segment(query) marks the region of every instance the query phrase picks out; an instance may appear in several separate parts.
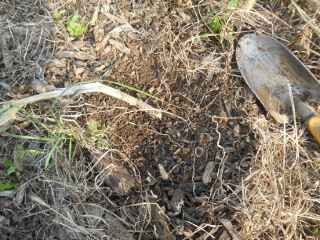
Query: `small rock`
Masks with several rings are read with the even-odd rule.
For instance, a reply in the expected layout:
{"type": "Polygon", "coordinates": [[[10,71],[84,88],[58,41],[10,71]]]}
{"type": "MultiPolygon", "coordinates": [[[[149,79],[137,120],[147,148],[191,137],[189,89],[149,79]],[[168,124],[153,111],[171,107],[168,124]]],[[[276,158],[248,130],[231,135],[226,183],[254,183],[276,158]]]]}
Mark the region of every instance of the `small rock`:
{"type": "Polygon", "coordinates": [[[46,90],[45,83],[38,78],[33,78],[31,82],[31,88],[38,93],[42,93],[46,92],[46,90]]]}
{"type": "Polygon", "coordinates": [[[214,163],[215,162],[211,161],[207,163],[204,173],[202,177],[202,180],[204,184],[208,184],[211,183],[212,179],[212,175],[214,167],[214,163]]]}
{"type": "Polygon", "coordinates": [[[172,209],[173,213],[180,213],[183,205],[184,205],[184,201],[183,199],[185,195],[185,192],[181,189],[179,188],[174,191],[172,198],[169,203],[172,209]]]}
{"type": "Polygon", "coordinates": [[[134,187],[135,183],[133,176],[131,174],[118,160],[105,157],[103,157],[100,159],[96,156],[92,156],[92,157],[97,163],[96,168],[99,172],[102,171],[104,172],[100,173],[99,173],[101,178],[102,178],[109,187],[116,193],[120,195],[125,195],[129,193],[133,187],[134,187]]]}
{"type": "Polygon", "coordinates": [[[234,136],[236,137],[240,137],[240,125],[239,124],[235,124],[233,128],[234,136]]]}
{"type": "Polygon", "coordinates": [[[167,193],[168,197],[172,197],[174,192],[174,189],[171,188],[167,193]]]}
{"type": "Polygon", "coordinates": [[[162,179],[164,180],[168,180],[169,179],[169,175],[168,174],[161,163],[160,165],[159,163],[158,168],[158,169],[160,173],[162,179]]]}
{"type": "Polygon", "coordinates": [[[134,180],[132,176],[126,168],[120,164],[113,164],[113,165],[108,172],[108,174],[105,179],[106,183],[110,186],[113,191],[121,195],[125,195],[129,193],[131,189],[134,185],[134,180]]]}

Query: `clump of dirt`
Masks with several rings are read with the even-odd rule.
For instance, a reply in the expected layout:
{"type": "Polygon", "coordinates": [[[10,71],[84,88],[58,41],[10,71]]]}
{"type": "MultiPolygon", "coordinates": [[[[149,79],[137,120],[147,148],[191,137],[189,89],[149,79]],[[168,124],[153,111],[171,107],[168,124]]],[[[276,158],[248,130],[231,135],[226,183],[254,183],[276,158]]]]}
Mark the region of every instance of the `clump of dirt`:
{"type": "MultiPolygon", "coordinates": [[[[296,7],[289,1],[257,1],[250,11],[244,11],[247,1],[237,1],[237,7],[231,6],[229,1],[160,1],[156,2],[132,1],[63,1],[50,0],[47,6],[26,2],[32,11],[38,14],[28,15],[24,20],[33,23],[43,15],[56,27],[40,37],[39,26],[34,26],[36,37],[24,45],[26,58],[41,68],[30,72],[43,76],[44,87],[60,88],[91,79],[104,79],[116,82],[113,86],[161,110],[163,116],[160,120],[128,104],[102,94],[80,94],[60,102],[54,109],[54,117],[49,110],[53,102],[38,102],[26,109],[55,133],[50,135],[34,121],[22,114],[7,131],[13,134],[42,137],[65,136],[58,142],[41,140],[29,141],[2,135],[1,160],[16,158],[18,146],[29,153],[23,157],[23,171],[19,172],[20,186],[16,191],[10,190],[3,193],[0,209],[0,226],[3,238],[114,239],[230,239],[229,234],[235,239],[274,239],[316,237],[319,229],[317,194],[319,187],[316,181],[319,168],[317,147],[304,132],[301,124],[280,126],[268,115],[241,78],[234,57],[237,40],[246,33],[257,31],[272,35],[282,41],[300,57],[311,64],[311,70],[320,77],[320,71],[316,67],[319,38],[314,29],[304,22],[296,7]],[[65,21],[76,14],[88,25],[88,31],[78,37],[67,33],[65,21]],[[213,34],[209,28],[211,15],[220,17],[218,32],[213,34]],[[66,10],[65,18],[57,21],[50,14],[55,10],[66,10]],[[48,154],[52,155],[53,166],[48,171],[44,167],[48,154]],[[47,48],[46,41],[51,37],[57,40],[47,48]],[[54,50],[54,58],[42,66],[54,50]],[[47,154],[31,154],[36,150],[47,154]],[[40,48],[45,50],[37,55],[40,48]]],[[[23,80],[7,71],[6,59],[2,56],[2,65],[15,81],[26,84],[32,74],[23,80]]],[[[309,1],[299,6],[309,12],[309,1]]],[[[7,168],[3,166],[2,170],[5,182],[7,168]]],[[[20,8],[18,3],[12,7],[20,8]]]]}

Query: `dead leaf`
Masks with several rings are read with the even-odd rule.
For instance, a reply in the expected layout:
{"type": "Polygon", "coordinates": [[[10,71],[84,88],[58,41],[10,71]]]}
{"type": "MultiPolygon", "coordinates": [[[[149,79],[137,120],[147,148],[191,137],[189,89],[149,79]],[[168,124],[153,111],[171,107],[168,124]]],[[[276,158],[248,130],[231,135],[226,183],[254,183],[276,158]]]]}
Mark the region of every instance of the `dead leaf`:
{"type": "Polygon", "coordinates": [[[100,5],[101,0],[100,0],[98,4],[94,13],[93,14],[89,24],[92,25],[96,25],[98,18],[99,13],[100,5]]]}
{"type": "Polygon", "coordinates": [[[98,28],[94,30],[94,38],[96,42],[101,42],[103,40],[104,34],[104,29],[102,28],[98,28]]]}
{"type": "Polygon", "coordinates": [[[125,195],[129,193],[131,189],[135,186],[134,180],[132,176],[128,170],[116,159],[110,159],[107,157],[100,156],[99,159],[98,157],[93,155],[92,158],[97,162],[97,166],[96,167],[99,172],[100,170],[100,179],[106,182],[107,185],[116,193],[121,195],[125,195]]]}
{"type": "Polygon", "coordinates": [[[113,191],[121,195],[125,195],[128,194],[131,189],[134,185],[134,179],[126,168],[120,164],[114,163],[108,170],[108,174],[105,179],[106,183],[110,186],[113,191]]]}
{"type": "Polygon", "coordinates": [[[102,39],[102,41],[96,44],[96,51],[100,51],[98,50],[105,48],[107,45],[110,37],[111,36],[107,35],[102,39]]]}
{"type": "Polygon", "coordinates": [[[66,74],[66,72],[59,69],[60,68],[54,67],[50,67],[52,68],[48,69],[56,75],[62,76],[66,74]]]}
{"type": "Polygon", "coordinates": [[[0,197],[8,197],[13,195],[15,191],[16,190],[2,190],[4,191],[0,191],[0,197]]]}
{"type": "Polygon", "coordinates": [[[134,239],[133,234],[128,231],[127,230],[119,219],[115,217],[108,213],[107,213],[104,218],[108,225],[107,231],[108,231],[110,235],[112,235],[117,239],[125,239],[132,240],[134,239]]]}
{"type": "Polygon", "coordinates": [[[50,61],[50,66],[62,68],[60,67],[66,67],[66,61],[58,59],[52,59],[54,60],[50,61]]]}
{"type": "Polygon", "coordinates": [[[128,48],[122,43],[112,39],[109,39],[109,43],[119,50],[124,53],[129,54],[131,53],[130,49],[128,48]]]}
{"type": "Polygon", "coordinates": [[[108,32],[108,35],[111,35],[116,34],[122,32],[129,32],[135,30],[130,24],[126,23],[126,24],[121,25],[112,29],[112,30],[108,32]]]}
{"type": "Polygon", "coordinates": [[[191,16],[185,13],[181,10],[182,11],[178,11],[178,13],[181,17],[184,22],[189,22],[191,20],[191,16]]]}
{"type": "Polygon", "coordinates": [[[27,186],[30,184],[28,182],[24,184],[19,187],[16,194],[15,200],[15,204],[18,208],[20,206],[25,197],[26,193],[27,186]]]}
{"type": "Polygon", "coordinates": [[[56,52],[56,57],[63,58],[73,58],[81,60],[92,60],[96,58],[96,57],[92,55],[82,51],[61,51],[57,53],[56,52]]]}
{"type": "Polygon", "coordinates": [[[138,47],[137,47],[132,44],[128,42],[126,44],[128,48],[129,48],[134,55],[139,56],[140,55],[140,51],[138,49],[138,47]]]}
{"type": "Polygon", "coordinates": [[[95,72],[100,72],[101,71],[108,66],[110,65],[108,64],[102,64],[101,66],[97,67],[93,70],[95,70],[95,72]]]}
{"type": "Polygon", "coordinates": [[[85,45],[86,47],[86,42],[84,41],[75,41],[71,43],[71,45],[74,49],[79,50],[81,50],[85,45]]]}
{"type": "Polygon", "coordinates": [[[106,9],[102,8],[102,13],[109,18],[114,21],[118,23],[123,24],[127,23],[126,21],[121,19],[118,17],[113,15],[106,11],[104,10],[106,9]]]}
{"type": "Polygon", "coordinates": [[[38,93],[42,93],[46,92],[46,86],[44,81],[40,79],[36,78],[33,78],[31,81],[31,85],[30,83],[31,88],[37,92],[38,93]]]}
{"type": "Polygon", "coordinates": [[[107,45],[101,54],[104,55],[106,55],[110,53],[111,52],[112,52],[113,47],[110,45],[108,45],[108,47],[107,45]]]}
{"type": "Polygon", "coordinates": [[[74,70],[75,74],[78,76],[85,71],[85,68],[79,68],[75,67],[74,70]]]}
{"type": "Polygon", "coordinates": [[[12,89],[11,86],[4,82],[0,82],[0,86],[2,87],[9,92],[11,92],[12,89]]]}

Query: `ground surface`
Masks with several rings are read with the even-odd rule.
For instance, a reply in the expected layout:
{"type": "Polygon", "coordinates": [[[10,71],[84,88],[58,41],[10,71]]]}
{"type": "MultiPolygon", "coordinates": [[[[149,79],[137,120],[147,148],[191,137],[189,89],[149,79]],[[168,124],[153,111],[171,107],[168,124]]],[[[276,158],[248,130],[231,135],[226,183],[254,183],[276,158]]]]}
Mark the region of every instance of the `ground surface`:
{"type": "Polygon", "coordinates": [[[68,1],[52,0],[47,2],[27,1],[0,2],[1,22],[1,97],[10,100],[34,95],[57,88],[68,87],[78,82],[94,79],[111,80],[121,84],[102,83],[118,89],[163,111],[161,120],[124,102],[101,93],[85,93],[63,99],[53,108],[54,115],[49,111],[53,101],[49,100],[37,102],[26,107],[28,112],[47,126],[47,130],[23,112],[5,130],[11,134],[38,137],[36,141],[2,134],[0,138],[0,182],[19,181],[19,188],[0,191],[0,239],[231,239],[237,239],[268,239],[316,239],[320,238],[319,179],[319,148],[301,123],[282,125],[277,124],[248,89],[236,66],[235,49],[240,36],[256,31],[272,35],[291,49],[319,79],[319,32],[313,26],[319,23],[319,1],[313,0],[298,3],[298,8],[290,1],[259,1],[248,11],[243,10],[250,1],[237,1],[237,7],[230,7],[230,1],[116,1],[108,0],[68,1]],[[66,29],[65,21],[78,14],[89,28],[83,35],[71,36],[66,29]],[[203,33],[210,33],[208,13],[221,17],[217,36],[201,37],[203,33]],[[12,174],[7,175],[6,159],[12,161],[19,169],[12,174]],[[58,22],[53,16],[53,10],[62,11],[67,11],[58,22]],[[300,10],[306,12],[312,21],[308,23],[300,10]],[[52,137],[53,141],[40,140],[39,137],[52,137]],[[49,170],[44,168],[47,161],[53,164],[49,170]],[[123,85],[143,91],[139,92],[123,85]]]}

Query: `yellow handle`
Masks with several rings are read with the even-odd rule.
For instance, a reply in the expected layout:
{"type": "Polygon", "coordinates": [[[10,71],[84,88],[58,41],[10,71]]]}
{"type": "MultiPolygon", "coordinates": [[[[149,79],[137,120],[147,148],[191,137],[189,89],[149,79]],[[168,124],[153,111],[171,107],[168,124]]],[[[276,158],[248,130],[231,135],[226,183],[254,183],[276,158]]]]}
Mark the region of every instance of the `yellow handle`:
{"type": "Polygon", "coordinates": [[[320,115],[315,114],[315,115],[312,116],[305,121],[307,127],[310,132],[319,144],[320,144],[320,115]]]}

